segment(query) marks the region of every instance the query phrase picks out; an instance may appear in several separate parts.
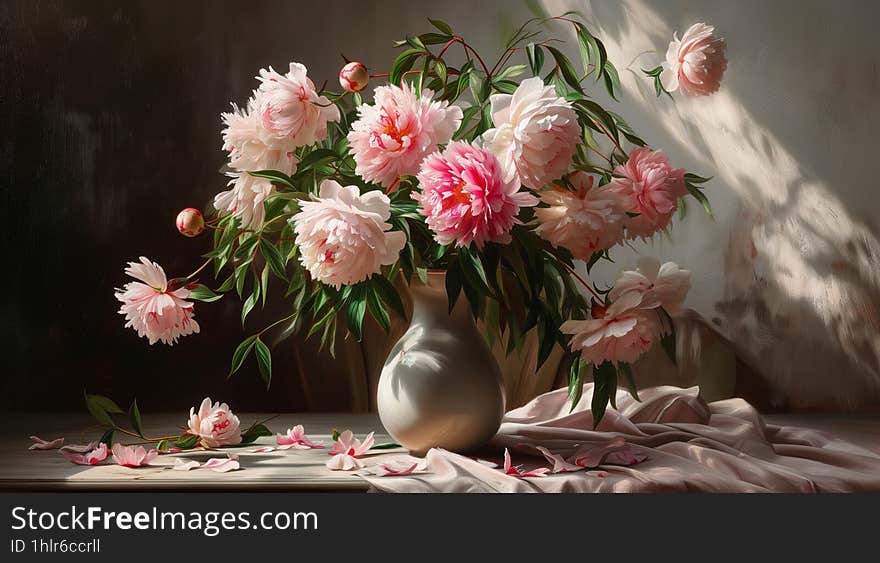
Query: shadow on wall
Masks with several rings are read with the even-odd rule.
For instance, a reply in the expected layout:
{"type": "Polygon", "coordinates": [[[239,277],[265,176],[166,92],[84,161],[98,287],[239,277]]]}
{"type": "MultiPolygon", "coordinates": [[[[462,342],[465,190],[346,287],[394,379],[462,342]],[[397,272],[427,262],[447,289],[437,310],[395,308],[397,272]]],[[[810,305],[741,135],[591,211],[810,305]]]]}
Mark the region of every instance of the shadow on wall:
{"type": "MultiPolygon", "coordinates": [[[[622,2],[543,0],[543,7],[552,15],[572,9],[584,12],[608,47],[609,55],[622,70],[624,114],[636,130],[680,165],[714,177],[708,192],[719,221],[713,223],[694,211],[673,230],[674,244],[637,245],[639,250],[677,261],[694,272],[694,287],[688,303],[735,343],[738,352],[773,389],[772,402],[794,408],[853,408],[880,403],[880,245],[872,216],[880,206],[880,197],[875,192],[876,132],[880,126],[880,54],[876,51],[873,23],[880,14],[880,5],[867,2],[837,2],[831,19],[825,1],[721,2],[626,0],[622,2]],[[651,68],[660,63],[673,30],[680,33],[697,21],[712,23],[727,41],[730,64],[720,92],[707,98],[655,98],[651,84],[640,76],[639,68],[651,68]],[[660,55],[636,55],[656,48],[660,55]],[[621,67],[635,59],[628,72],[621,67]]],[[[618,251],[618,264],[627,265],[635,259],[618,251]]],[[[602,269],[610,277],[620,266],[602,269]]]]}

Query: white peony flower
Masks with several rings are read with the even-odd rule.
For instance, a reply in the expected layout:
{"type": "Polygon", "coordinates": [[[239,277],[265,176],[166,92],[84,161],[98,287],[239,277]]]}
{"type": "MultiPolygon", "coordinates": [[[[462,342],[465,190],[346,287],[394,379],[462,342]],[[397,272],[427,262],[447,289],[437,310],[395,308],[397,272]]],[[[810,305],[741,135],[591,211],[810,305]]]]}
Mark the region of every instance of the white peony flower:
{"type": "Polygon", "coordinates": [[[496,94],[490,97],[492,117],[496,127],[485,132],[483,138],[486,148],[494,153],[504,165],[507,181],[517,173],[522,184],[532,189],[538,190],[567,171],[579,141],[581,131],[576,114],[569,103],[557,95],[553,86],[546,86],[539,77],[523,80],[513,94],[496,94]]]}

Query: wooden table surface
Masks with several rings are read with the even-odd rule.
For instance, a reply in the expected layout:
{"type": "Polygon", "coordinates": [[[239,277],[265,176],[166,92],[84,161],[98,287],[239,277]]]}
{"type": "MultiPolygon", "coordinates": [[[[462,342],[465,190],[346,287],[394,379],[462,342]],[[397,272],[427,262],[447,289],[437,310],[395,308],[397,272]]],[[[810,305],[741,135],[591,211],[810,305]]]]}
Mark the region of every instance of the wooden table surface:
{"type": "MultiPolygon", "coordinates": [[[[64,436],[67,444],[85,443],[99,438],[101,431],[87,414],[2,414],[0,421],[0,490],[222,490],[367,491],[367,481],[349,472],[326,469],[327,450],[280,450],[260,454],[251,452],[262,445],[275,445],[274,436],[259,438],[255,444],[226,450],[238,454],[242,470],[220,473],[203,470],[179,471],[170,468],[174,457],[185,457],[204,461],[211,457],[222,457],[224,453],[200,451],[160,456],[156,462],[166,465],[131,469],[112,464],[88,467],[76,465],[66,460],[57,450],[29,451],[30,434],[49,440],[64,436]]],[[[768,415],[764,417],[767,424],[788,425],[823,431],[880,453],[880,415],[838,415],[768,415]]],[[[332,431],[350,429],[360,438],[374,430],[377,444],[392,441],[382,427],[378,416],[369,414],[311,414],[278,415],[266,425],[275,432],[282,432],[297,424],[304,424],[308,437],[329,444],[332,431]]],[[[150,435],[174,434],[187,421],[185,415],[144,415],[144,426],[150,435]]],[[[404,448],[384,451],[366,459],[369,465],[407,453],[404,448]]],[[[239,414],[243,427],[272,416],[262,414],[239,414]]]]}
{"type": "MultiPolygon", "coordinates": [[[[327,450],[279,450],[260,454],[250,452],[262,445],[275,445],[275,437],[261,437],[252,445],[227,449],[239,456],[241,470],[223,473],[201,470],[181,471],[170,469],[174,457],[185,457],[204,461],[211,457],[222,457],[225,453],[201,451],[161,456],[154,462],[166,465],[130,469],[113,464],[97,466],[80,466],[67,461],[57,450],[37,451],[28,450],[31,434],[47,440],[65,436],[65,444],[81,444],[98,438],[102,433],[89,416],[76,414],[18,415],[3,414],[0,418],[0,451],[5,452],[0,461],[0,490],[145,490],[153,489],[170,490],[181,489],[304,490],[366,491],[369,485],[362,478],[345,471],[332,471],[326,468],[327,450]]],[[[330,445],[332,429],[351,429],[359,439],[374,430],[377,444],[391,442],[376,415],[330,414],[284,414],[272,419],[267,425],[272,431],[283,433],[295,424],[303,424],[309,438],[330,445]]],[[[143,415],[144,427],[149,435],[164,435],[180,432],[178,426],[186,424],[186,415],[143,415]]],[[[243,428],[273,415],[245,414],[239,415],[243,428]]],[[[369,463],[406,453],[405,449],[392,449],[370,457],[369,463]]]]}

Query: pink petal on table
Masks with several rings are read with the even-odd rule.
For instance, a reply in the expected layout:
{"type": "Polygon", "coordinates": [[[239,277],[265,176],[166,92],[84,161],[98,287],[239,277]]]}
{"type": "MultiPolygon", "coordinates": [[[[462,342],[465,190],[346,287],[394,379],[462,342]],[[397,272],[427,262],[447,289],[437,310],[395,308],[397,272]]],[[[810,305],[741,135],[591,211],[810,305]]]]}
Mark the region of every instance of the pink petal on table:
{"type": "Polygon", "coordinates": [[[379,464],[378,467],[381,472],[376,473],[377,476],[403,476],[412,474],[420,464],[414,463],[407,467],[401,468],[392,466],[388,464],[379,464]]]}
{"type": "MultiPolygon", "coordinates": [[[[253,450],[249,450],[248,454],[249,453],[266,453],[271,452],[276,450],[276,448],[274,447],[269,446],[265,446],[265,447],[258,448],[253,450]]],[[[281,449],[282,448],[277,448],[277,449],[281,449]]]]}
{"type": "Polygon", "coordinates": [[[635,464],[645,460],[646,456],[639,454],[635,454],[623,438],[616,438],[606,444],[598,446],[586,446],[578,449],[568,460],[582,467],[589,468],[593,468],[603,464],[610,465],[622,465],[627,466],[635,464]]]}
{"type": "Polygon", "coordinates": [[[64,457],[73,463],[80,465],[97,465],[102,461],[107,458],[108,453],[106,444],[101,442],[98,446],[91,450],[84,453],[79,453],[71,447],[70,449],[61,449],[60,452],[64,457]]]}
{"type": "Polygon", "coordinates": [[[113,445],[112,450],[112,456],[114,461],[121,466],[131,468],[135,468],[149,465],[158,455],[157,450],[153,449],[148,451],[142,446],[133,447],[123,445],[118,443],[113,445]]]}
{"type": "Polygon", "coordinates": [[[84,454],[89,452],[97,448],[100,443],[96,441],[93,441],[85,445],[81,444],[76,444],[66,445],[61,447],[59,451],[63,452],[67,452],[84,454]]]}
{"type": "Polygon", "coordinates": [[[540,451],[549,462],[553,464],[552,470],[550,469],[551,473],[572,472],[580,471],[584,469],[584,467],[578,465],[567,461],[561,455],[552,453],[546,448],[542,446],[535,447],[540,451]]]}
{"type": "Polygon", "coordinates": [[[200,463],[195,460],[185,460],[180,458],[176,458],[174,462],[173,468],[174,470],[187,471],[200,467],[200,463]]]}
{"type": "Polygon", "coordinates": [[[343,453],[333,455],[326,463],[326,467],[332,470],[342,470],[347,471],[364,468],[363,462],[359,459],[350,454],[343,453]]]}
{"type": "Polygon", "coordinates": [[[286,446],[278,449],[287,449],[291,448],[300,449],[317,449],[326,447],[323,443],[310,441],[305,434],[304,428],[301,424],[289,429],[286,434],[276,434],[276,443],[280,446],[286,446]]]}
{"type": "Polygon", "coordinates": [[[63,446],[65,438],[61,437],[51,441],[47,441],[40,438],[36,436],[30,436],[30,439],[35,442],[27,449],[32,450],[46,450],[57,449],[63,446]]]}
{"type": "Polygon", "coordinates": [[[536,468],[536,469],[524,472],[521,471],[521,465],[516,466],[512,466],[509,451],[505,447],[504,460],[504,465],[503,469],[505,474],[508,475],[522,478],[523,477],[544,477],[551,470],[548,468],[536,468]]]}
{"type": "Polygon", "coordinates": [[[240,469],[240,464],[237,456],[233,456],[228,458],[211,458],[198,468],[201,469],[205,469],[222,473],[240,469]]]}

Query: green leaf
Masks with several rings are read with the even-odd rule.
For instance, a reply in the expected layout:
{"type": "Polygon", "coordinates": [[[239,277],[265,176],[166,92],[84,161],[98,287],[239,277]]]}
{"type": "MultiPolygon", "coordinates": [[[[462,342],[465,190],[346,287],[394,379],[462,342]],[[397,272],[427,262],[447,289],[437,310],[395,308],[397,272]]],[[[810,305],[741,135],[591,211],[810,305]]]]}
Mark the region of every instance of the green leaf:
{"type": "Polygon", "coordinates": [[[714,220],[715,218],[714,214],[712,210],[711,205],[706,195],[697,187],[689,183],[685,185],[687,185],[688,192],[701,204],[708,216],[714,220]]]}
{"type": "Polygon", "coordinates": [[[242,434],[242,439],[241,444],[249,444],[254,442],[257,438],[265,436],[272,436],[272,432],[263,424],[258,424],[253,425],[242,434]]]}
{"type": "Polygon", "coordinates": [[[105,431],[99,440],[99,444],[100,443],[106,444],[107,448],[112,446],[115,429],[112,428],[105,431]]]}
{"type": "Polygon", "coordinates": [[[315,166],[324,161],[335,160],[340,157],[332,150],[323,148],[317,148],[304,156],[297,164],[297,177],[303,172],[315,167],[315,166]]]}
{"type": "Polygon", "coordinates": [[[469,71],[470,76],[468,82],[475,105],[482,105],[487,95],[486,81],[485,81],[483,76],[474,68],[469,71]]]}
{"type": "Polygon", "coordinates": [[[450,26],[445,22],[441,20],[437,19],[428,18],[428,21],[436,28],[443,33],[447,35],[453,35],[453,32],[450,26]]]}
{"type": "Polygon", "coordinates": [[[459,247],[459,261],[464,276],[469,283],[482,294],[489,293],[488,279],[478,254],[470,251],[469,247],[459,247]]]}
{"type": "MultiPolygon", "coordinates": [[[[211,302],[216,301],[222,298],[221,294],[214,293],[210,288],[202,284],[198,284],[189,290],[189,296],[190,298],[205,302],[211,302]]],[[[225,285],[229,280],[223,284],[225,285]]],[[[230,287],[231,289],[231,282],[230,287]]]]}
{"type": "Polygon", "coordinates": [[[455,133],[453,137],[454,139],[458,139],[468,130],[470,122],[474,115],[475,115],[481,111],[480,106],[476,105],[467,108],[463,110],[463,116],[460,127],[455,133]]]}
{"type": "Polygon", "coordinates": [[[642,69],[642,72],[648,76],[652,77],[656,77],[660,75],[663,71],[663,67],[664,66],[660,65],[650,70],[642,69]]]}
{"type": "Polygon", "coordinates": [[[392,84],[399,85],[404,74],[411,69],[414,64],[416,59],[424,53],[424,50],[416,49],[409,49],[399,54],[392,64],[391,70],[389,74],[389,82],[392,84]]]}
{"type": "Polygon", "coordinates": [[[362,328],[366,304],[366,300],[363,295],[363,292],[359,292],[359,294],[351,299],[346,306],[346,318],[350,332],[358,342],[362,340],[362,328]]]}
{"type": "Polygon", "coordinates": [[[268,291],[268,280],[270,267],[267,263],[263,268],[261,275],[260,281],[261,291],[261,307],[265,307],[265,304],[268,291]]]}
{"type": "Polygon", "coordinates": [[[271,352],[267,346],[263,343],[261,339],[257,338],[254,344],[255,355],[257,360],[258,368],[261,377],[266,385],[266,389],[268,390],[270,386],[272,377],[272,357],[271,352]]]}
{"type": "Polygon", "coordinates": [[[631,396],[637,401],[641,402],[641,399],[639,398],[637,386],[635,382],[630,364],[622,362],[618,362],[618,374],[622,373],[626,379],[626,384],[631,396]]]}
{"type": "Polygon", "coordinates": [[[393,449],[403,447],[399,444],[395,443],[391,442],[392,443],[384,443],[375,445],[369,449],[372,450],[382,450],[393,449]]]}
{"type": "Polygon", "coordinates": [[[613,364],[607,361],[598,366],[594,365],[593,376],[594,384],[593,395],[591,406],[594,422],[594,429],[596,428],[603,417],[609,401],[613,401],[617,383],[617,374],[613,364]]]}
{"type": "Polygon", "coordinates": [[[544,46],[554,58],[563,78],[567,84],[577,92],[584,93],[578,77],[575,72],[571,62],[563,53],[554,47],[550,46],[544,46]]]}
{"type": "Polygon", "coordinates": [[[169,450],[170,449],[171,441],[168,439],[163,439],[158,442],[156,447],[157,451],[161,452],[165,452],[169,450]]]}
{"type": "Polygon", "coordinates": [[[107,397],[99,395],[95,395],[85,394],[86,405],[88,410],[99,423],[105,426],[114,427],[116,426],[109,414],[123,414],[124,412],[114,401],[107,397]]]}
{"type": "Polygon", "coordinates": [[[407,318],[403,303],[397,290],[390,281],[383,276],[377,275],[372,278],[373,287],[381,299],[386,304],[399,315],[403,319],[407,318]]]}
{"type": "Polygon", "coordinates": [[[252,335],[241,342],[234,352],[231,365],[229,376],[233,375],[240,367],[253,348],[258,335],[252,335]]]}
{"type": "Polygon", "coordinates": [[[576,407],[582,396],[583,388],[583,368],[585,364],[581,361],[579,356],[573,358],[569,370],[569,385],[568,383],[569,398],[571,402],[570,413],[576,407]]]}
{"type": "Polygon", "coordinates": [[[286,187],[295,189],[296,187],[291,177],[281,172],[273,170],[263,170],[259,171],[248,172],[249,175],[256,177],[268,179],[275,184],[279,184],[286,187]]]}
{"type": "Polygon", "coordinates": [[[185,450],[193,448],[198,444],[199,440],[199,436],[195,435],[188,434],[184,434],[177,438],[174,443],[174,447],[185,450]]]}
{"type": "Polygon", "coordinates": [[[500,80],[513,78],[522,74],[530,67],[526,65],[519,64],[521,65],[513,65],[502,70],[494,79],[500,80]]]}
{"type": "Polygon", "coordinates": [[[242,306],[241,319],[242,326],[244,326],[246,318],[255,306],[259,298],[260,292],[260,287],[257,285],[255,285],[251,294],[246,300],[242,306]]]}
{"type": "Polygon", "coordinates": [[[610,96],[616,101],[620,101],[617,95],[621,88],[619,76],[617,70],[611,62],[606,62],[603,68],[602,73],[606,89],[610,96]]]}
{"type": "Polygon", "coordinates": [[[142,424],[142,418],[137,403],[136,398],[132,403],[129,410],[129,419],[132,427],[137,434],[141,437],[145,436],[144,435],[142,424]]]}
{"type": "Polygon", "coordinates": [[[447,69],[446,65],[443,61],[439,59],[435,61],[434,68],[434,72],[444,85],[447,80],[447,69]]]}
{"type": "Polygon", "coordinates": [[[459,261],[450,261],[446,275],[445,284],[448,300],[448,308],[450,313],[451,313],[457,301],[462,289],[461,272],[459,261]]]}
{"type": "Polygon", "coordinates": [[[526,48],[529,65],[532,72],[535,76],[539,75],[543,67],[544,59],[544,54],[541,46],[536,45],[533,43],[529,43],[526,48]]]}
{"type": "Polygon", "coordinates": [[[387,312],[380,302],[379,298],[375,291],[370,291],[367,295],[367,304],[372,317],[376,320],[387,334],[390,333],[391,326],[390,323],[390,318],[387,312]]]}
{"type": "Polygon", "coordinates": [[[260,239],[260,251],[274,274],[279,278],[286,282],[287,281],[287,277],[285,269],[286,265],[286,259],[281,254],[277,247],[265,239],[260,239]]]}
{"type": "Polygon", "coordinates": [[[677,365],[676,352],[676,338],[675,327],[672,319],[668,312],[662,307],[658,307],[657,310],[660,317],[661,327],[666,330],[661,338],[661,345],[673,365],[677,365]]]}

